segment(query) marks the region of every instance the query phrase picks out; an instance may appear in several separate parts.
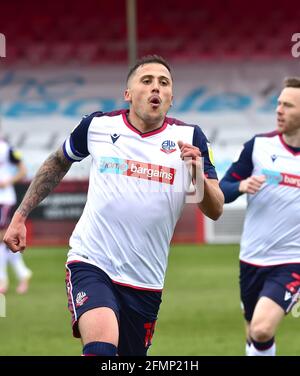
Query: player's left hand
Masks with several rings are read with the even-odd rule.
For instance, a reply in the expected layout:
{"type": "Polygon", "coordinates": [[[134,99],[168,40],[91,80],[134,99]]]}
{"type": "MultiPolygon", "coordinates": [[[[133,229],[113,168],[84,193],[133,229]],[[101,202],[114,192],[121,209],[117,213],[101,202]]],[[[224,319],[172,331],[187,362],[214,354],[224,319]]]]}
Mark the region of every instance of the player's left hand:
{"type": "Polygon", "coordinates": [[[181,159],[185,162],[189,170],[192,169],[191,173],[194,183],[195,181],[197,176],[196,171],[202,170],[201,156],[201,152],[198,147],[195,146],[187,143],[185,143],[182,141],[178,141],[178,145],[180,149],[181,153],[180,155],[181,159]]]}

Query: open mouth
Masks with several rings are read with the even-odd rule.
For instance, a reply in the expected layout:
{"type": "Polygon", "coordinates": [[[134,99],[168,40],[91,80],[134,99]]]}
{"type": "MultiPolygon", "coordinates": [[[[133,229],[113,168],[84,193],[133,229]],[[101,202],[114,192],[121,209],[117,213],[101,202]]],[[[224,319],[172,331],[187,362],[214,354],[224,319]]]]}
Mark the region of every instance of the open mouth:
{"type": "Polygon", "coordinates": [[[158,107],[161,103],[161,101],[159,97],[157,96],[152,96],[151,98],[150,96],[149,103],[154,107],[158,107]]]}

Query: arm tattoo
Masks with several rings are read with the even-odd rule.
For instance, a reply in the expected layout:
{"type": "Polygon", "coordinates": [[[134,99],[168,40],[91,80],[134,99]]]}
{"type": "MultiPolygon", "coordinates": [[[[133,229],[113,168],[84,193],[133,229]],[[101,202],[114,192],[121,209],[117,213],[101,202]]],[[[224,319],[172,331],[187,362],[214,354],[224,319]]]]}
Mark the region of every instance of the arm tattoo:
{"type": "Polygon", "coordinates": [[[51,191],[55,188],[69,170],[72,164],[65,156],[61,148],[60,148],[48,157],[39,169],[36,175],[30,185],[23,200],[17,210],[22,216],[27,217],[32,210],[46,197],[48,196],[51,191]]]}

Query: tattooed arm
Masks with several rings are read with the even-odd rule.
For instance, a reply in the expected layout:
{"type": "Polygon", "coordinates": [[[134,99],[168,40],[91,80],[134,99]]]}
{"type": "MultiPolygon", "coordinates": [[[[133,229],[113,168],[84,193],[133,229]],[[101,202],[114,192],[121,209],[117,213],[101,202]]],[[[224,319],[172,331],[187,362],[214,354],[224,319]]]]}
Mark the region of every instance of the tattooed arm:
{"type": "Polygon", "coordinates": [[[4,241],[9,248],[14,252],[23,251],[26,246],[26,230],[25,223],[26,219],[30,213],[44,198],[48,196],[51,192],[58,184],[69,170],[72,164],[64,155],[62,148],[60,147],[57,151],[50,155],[42,165],[30,185],[20,205],[16,211],[8,228],[4,237],[4,241]]]}

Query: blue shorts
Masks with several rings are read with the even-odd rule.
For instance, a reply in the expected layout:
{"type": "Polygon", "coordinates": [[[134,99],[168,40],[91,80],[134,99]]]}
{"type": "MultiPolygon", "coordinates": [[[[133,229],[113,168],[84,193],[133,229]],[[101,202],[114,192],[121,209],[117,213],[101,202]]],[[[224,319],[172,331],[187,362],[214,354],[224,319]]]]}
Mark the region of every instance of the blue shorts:
{"type": "Polygon", "coordinates": [[[300,264],[298,263],[284,264],[272,266],[256,266],[240,261],[240,285],[241,301],[243,306],[245,319],[249,322],[251,321],[255,307],[260,297],[264,296],[270,298],[280,306],[287,313],[291,310],[293,306],[298,300],[300,292],[300,264]]]}
{"type": "Polygon", "coordinates": [[[118,355],[122,356],[127,355],[140,355],[145,356],[149,347],[150,347],[160,304],[162,291],[155,291],[141,290],[113,283],[107,274],[99,268],[90,264],[78,261],[67,263],[66,278],[66,283],[68,299],[68,307],[72,316],[73,336],[79,338],[80,336],[78,325],[78,320],[83,313],[89,310],[99,307],[109,307],[114,311],[118,320],[119,328],[119,334],[118,355]]]}
{"type": "Polygon", "coordinates": [[[10,222],[11,218],[12,211],[14,206],[12,205],[0,204],[0,230],[3,230],[7,228],[10,222]]]}

